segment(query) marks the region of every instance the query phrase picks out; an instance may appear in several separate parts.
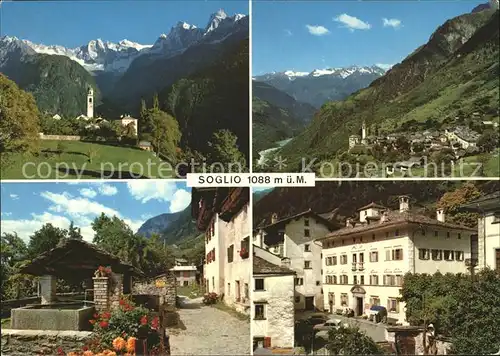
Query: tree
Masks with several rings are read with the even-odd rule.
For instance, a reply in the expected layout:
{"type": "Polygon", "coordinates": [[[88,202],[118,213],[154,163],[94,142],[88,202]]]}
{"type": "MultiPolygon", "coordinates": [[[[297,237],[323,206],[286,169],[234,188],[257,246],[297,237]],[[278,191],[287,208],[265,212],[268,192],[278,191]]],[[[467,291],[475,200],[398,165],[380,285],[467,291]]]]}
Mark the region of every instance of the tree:
{"type": "Polygon", "coordinates": [[[81,234],[81,229],[74,226],[73,220],[72,222],[71,220],[70,226],[68,230],[68,238],[82,240],[83,238],[81,234]]]}
{"type": "Polygon", "coordinates": [[[28,255],[30,258],[34,258],[43,253],[55,248],[61,239],[67,238],[67,230],[59,228],[54,226],[50,223],[47,223],[38,230],[33,233],[30,237],[28,248],[28,255]]]}
{"type": "Polygon", "coordinates": [[[181,138],[181,133],[179,129],[179,126],[175,118],[164,112],[159,110],[151,109],[149,115],[152,119],[153,129],[151,135],[153,140],[153,144],[157,153],[171,158],[175,157],[176,149],[181,138]]]}
{"type": "Polygon", "coordinates": [[[211,148],[210,159],[212,163],[221,163],[225,165],[235,163],[239,163],[241,167],[246,167],[246,161],[244,155],[239,151],[237,143],[238,139],[231,131],[225,129],[214,132],[212,139],[209,144],[211,148]]]}
{"type": "Polygon", "coordinates": [[[159,102],[158,93],[155,93],[153,96],[153,105],[152,109],[155,110],[160,110],[159,102]]]}
{"type": "Polygon", "coordinates": [[[477,145],[479,149],[483,152],[490,152],[492,151],[500,145],[500,137],[498,131],[492,130],[491,129],[483,132],[483,133],[479,138],[477,142],[477,145]]]}
{"type": "Polygon", "coordinates": [[[5,156],[14,152],[20,152],[37,153],[39,149],[38,145],[39,137],[39,113],[33,96],[20,89],[14,82],[10,80],[4,75],[0,73],[0,154],[2,157],[2,163],[6,163],[5,156]]]}
{"type": "Polygon", "coordinates": [[[328,341],[326,347],[330,355],[382,355],[383,351],[379,347],[374,340],[369,337],[363,332],[362,332],[356,327],[346,327],[342,326],[338,329],[330,330],[328,336],[328,341]]]}
{"type": "Polygon", "coordinates": [[[481,193],[473,182],[467,182],[455,190],[444,194],[437,203],[437,207],[443,209],[447,215],[448,219],[458,224],[473,227],[477,225],[478,217],[477,213],[463,212],[458,209],[461,205],[471,201],[481,196],[481,193]]]}

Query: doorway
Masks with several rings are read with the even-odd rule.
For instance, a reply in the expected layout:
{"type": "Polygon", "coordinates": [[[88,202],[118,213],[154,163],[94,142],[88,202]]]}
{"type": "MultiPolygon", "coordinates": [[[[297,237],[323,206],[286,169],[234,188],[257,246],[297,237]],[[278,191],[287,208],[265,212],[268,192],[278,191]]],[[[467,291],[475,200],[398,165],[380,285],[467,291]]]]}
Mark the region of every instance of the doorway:
{"type": "Polygon", "coordinates": [[[363,302],[363,297],[356,297],[356,316],[360,316],[364,314],[363,312],[364,307],[363,302]]]}
{"type": "Polygon", "coordinates": [[[308,310],[314,310],[314,297],[305,297],[305,309],[308,310]]]}

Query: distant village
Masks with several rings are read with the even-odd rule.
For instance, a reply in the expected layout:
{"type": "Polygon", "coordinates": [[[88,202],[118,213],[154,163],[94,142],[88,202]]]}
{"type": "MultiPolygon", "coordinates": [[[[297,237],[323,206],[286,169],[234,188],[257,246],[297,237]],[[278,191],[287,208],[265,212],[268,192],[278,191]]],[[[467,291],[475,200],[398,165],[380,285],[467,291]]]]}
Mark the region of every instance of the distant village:
{"type": "MultiPolygon", "coordinates": [[[[121,116],[115,120],[108,120],[99,116],[95,118],[94,111],[94,94],[93,90],[90,86],[87,91],[86,102],[87,112],[76,117],[74,120],[88,123],[83,127],[91,134],[97,134],[104,126],[108,126],[115,122],[117,124],[122,128],[124,135],[137,139],[138,135],[138,120],[128,114],[119,115],[121,116]]],[[[79,140],[81,136],[75,135],[53,135],[42,132],[39,135],[41,139],[50,140],[79,140]]],[[[148,151],[152,151],[152,146],[150,141],[139,141],[137,144],[139,148],[148,151]]],[[[58,121],[63,118],[58,114],[54,114],[51,118],[58,121]]]]}
{"type": "MultiPolygon", "coordinates": [[[[453,127],[449,127],[443,130],[429,129],[423,131],[413,132],[392,133],[384,135],[370,135],[364,121],[361,128],[361,135],[356,134],[349,136],[348,142],[349,148],[348,153],[356,155],[363,154],[367,152],[373,152],[376,145],[385,152],[391,150],[404,151],[401,146],[407,146],[411,158],[398,162],[393,162],[393,166],[388,168],[386,173],[390,175],[394,173],[394,169],[398,169],[402,171],[423,165],[423,157],[428,156],[436,152],[440,152],[450,154],[453,161],[469,156],[475,155],[481,152],[478,142],[482,133],[476,131],[464,125],[458,125],[453,127]]],[[[483,130],[489,129],[498,130],[499,126],[498,122],[490,121],[480,121],[483,130]]],[[[475,111],[471,117],[476,120],[481,120],[481,114],[475,111]]],[[[455,120],[459,120],[458,116],[455,120]]]]}

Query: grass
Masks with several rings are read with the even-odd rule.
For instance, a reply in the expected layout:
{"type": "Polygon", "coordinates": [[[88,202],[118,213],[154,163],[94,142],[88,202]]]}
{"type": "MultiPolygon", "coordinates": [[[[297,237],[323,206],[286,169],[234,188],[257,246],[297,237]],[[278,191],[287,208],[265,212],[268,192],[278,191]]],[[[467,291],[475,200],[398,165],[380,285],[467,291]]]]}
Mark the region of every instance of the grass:
{"type": "Polygon", "coordinates": [[[239,312],[224,303],[225,302],[220,301],[215,304],[213,304],[213,308],[214,307],[229,314],[234,317],[240,320],[246,321],[250,321],[250,316],[239,312]]]}
{"type": "Polygon", "coordinates": [[[2,329],[6,329],[10,328],[11,324],[10,325],[11,319],[9,318],[5,318],[1,319],[1,327],[2,329]]]}
{"type": "Polygon", "coordinates": [[[40,154],[32,157],[22,153],[15,153],[9,156],[10,165],[2,168],[0,179],[75,179],[79,178],[88,179],[113,178],[117,179],[126,178],[170,178],[174,175],[169,164],[164,163],[150,152],[144,151],[134,147],[127,147],[77,141],[41,140],[40,154]]]}
{"type": "Polygon", "coordinates": [[[193,285],[185,286],[178,286],[177,289],[177,295],[180,295],[188,297],[188,298],[193,299],[203,296],[203,290],[196,284],[191,284],[193,285]]]}

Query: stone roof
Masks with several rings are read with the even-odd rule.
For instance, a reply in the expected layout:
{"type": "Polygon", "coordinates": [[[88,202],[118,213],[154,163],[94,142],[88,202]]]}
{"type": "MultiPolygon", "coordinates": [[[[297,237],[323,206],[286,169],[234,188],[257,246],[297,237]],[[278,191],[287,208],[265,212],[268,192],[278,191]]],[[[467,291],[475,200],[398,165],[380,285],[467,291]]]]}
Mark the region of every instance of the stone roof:
{"type": "Polygon", "coordinates": [[[452,223],[439,221],[423,215],[411,212],[388,211],[384,222],[381,218],[379,223],[356,225],[353,227],[345,227],[339,230],[337,230],[318,240],[323,240],[335,237],[348,236],[348,235],[374,231],[384,227],[393,226],[400,226],[410,224],[431,226],[445,228],[462,230],[467,231],[476,231],[476,229],[452,223]]]}
{"type": "Polygon", "coordinates": [[[253,255],[253,275],[264,274],[278,274],[289,275],[296,274],[296,272],[288,268],[276,265],[260,257],[253,255]]]}
{"type": "Polygon", "coordinates": [[[356,210],[358,211],[365,210],[365,209],[374,208],[386,210],[387,208],[379,204],[377,204],[373,202],[371,202],[371,203],[356,210]]]}
{"type": "Polygon", "coordinates": [[[261,226],[258,228],[265,230],[269,228],[277,227],[284,224],[288,223],[289,221],[298,219],[304,216],[310,216],[326,225],[330,230],[333,226],[333,224],[328,219],[324,217],[320,214],[315,213],[311,208],[307,210],[300,213],[296,214],[280,219],[277,221],[273,223],[266,225],[261,226]]]}

